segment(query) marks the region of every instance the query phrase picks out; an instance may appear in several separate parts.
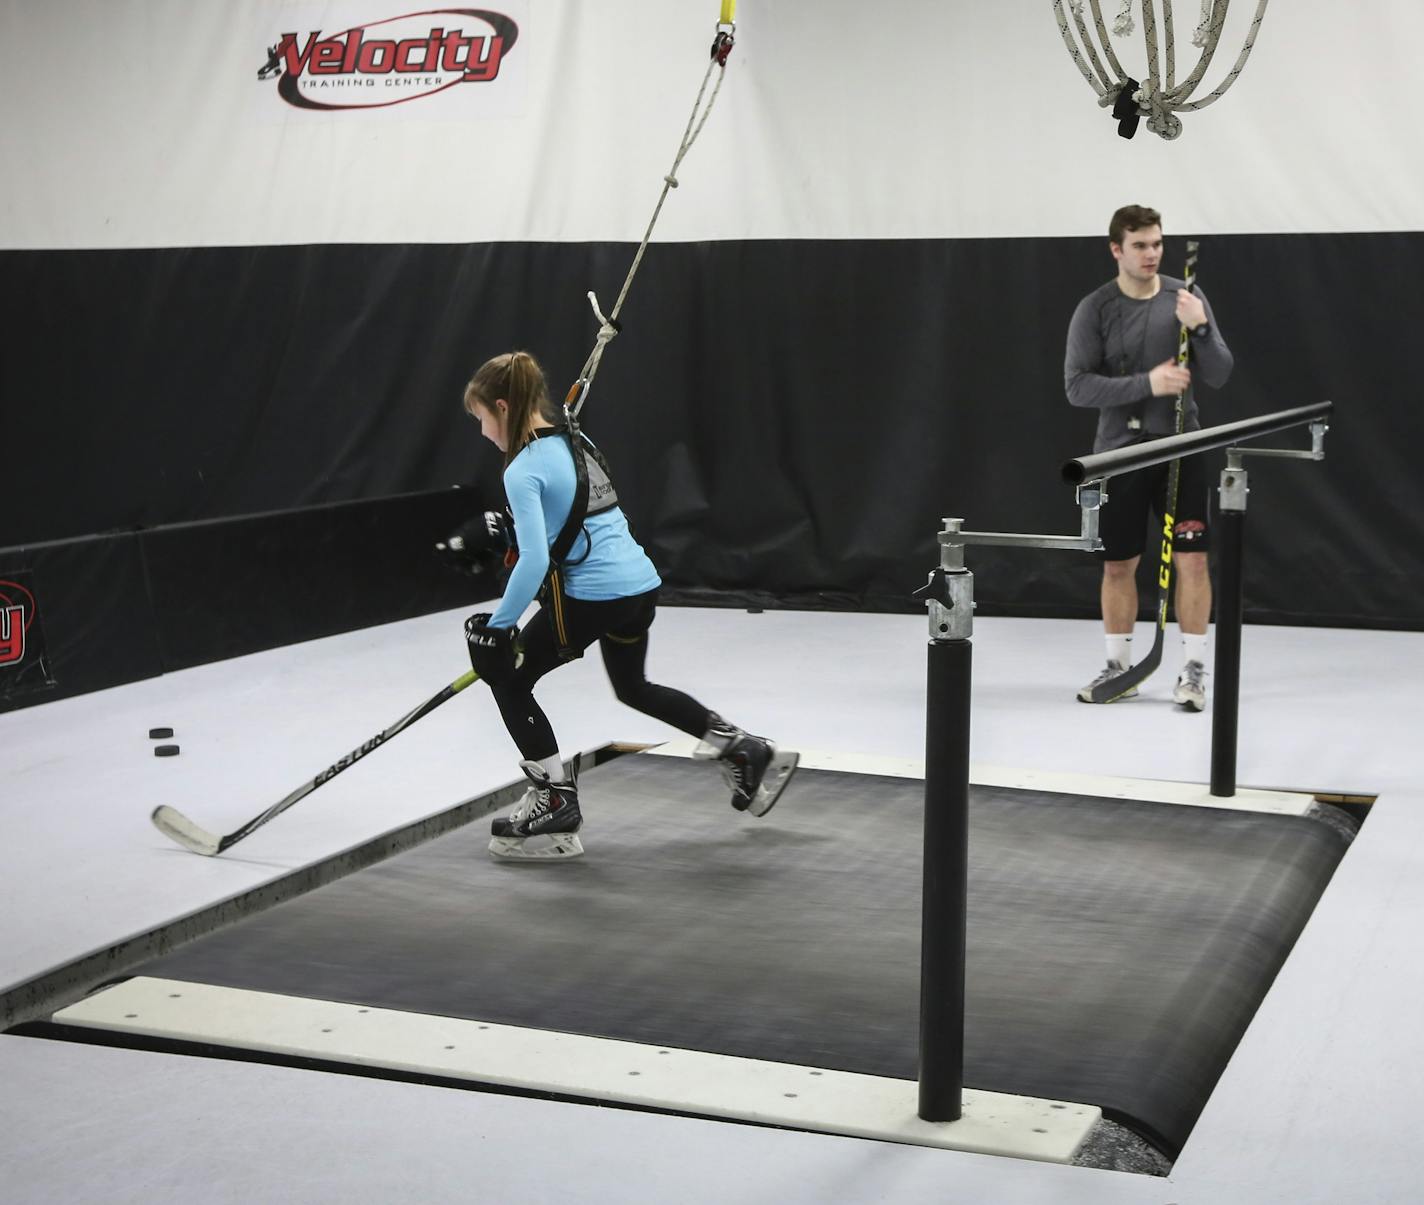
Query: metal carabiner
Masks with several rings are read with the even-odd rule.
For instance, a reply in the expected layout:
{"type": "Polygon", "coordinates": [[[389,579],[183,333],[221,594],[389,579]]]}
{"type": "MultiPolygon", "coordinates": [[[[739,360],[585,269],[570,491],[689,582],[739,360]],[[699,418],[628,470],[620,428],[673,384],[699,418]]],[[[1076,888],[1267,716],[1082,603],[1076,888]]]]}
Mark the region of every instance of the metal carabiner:
{"type": "Polygon", "coordinates": [[[734,44],[734,36],[735,24],[728,23],[724,25],[720,23],[711,48],[710,57],[715,60],[720,68],[725,66],[734,44]]]}

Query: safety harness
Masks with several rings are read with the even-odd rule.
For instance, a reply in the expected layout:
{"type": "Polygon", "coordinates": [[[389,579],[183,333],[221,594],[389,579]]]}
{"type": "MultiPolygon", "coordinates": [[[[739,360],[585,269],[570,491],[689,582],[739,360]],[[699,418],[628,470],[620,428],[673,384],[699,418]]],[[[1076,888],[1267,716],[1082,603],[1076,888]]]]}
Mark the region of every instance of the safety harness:
{"type": "Polygon", "coordinates": [[[565,422],[533,432],[533,438],[563,437],[568,440],[575,471],[575,489],[568,516],[549,550],[549,569],[539,593],[540,602],[550,612],[558,653],[562,660],[575,659],[583,652],[569,642],[565,613],[564,568],[579,565],[589,554],[593,543],[585,525],[588,517],[609,511],[620,505],[606,458],[579,429],[577,422],[566,418],[565,422]],[[570,558],[580,534],[586,541],[583,553],[575,559],[570,558]]]}

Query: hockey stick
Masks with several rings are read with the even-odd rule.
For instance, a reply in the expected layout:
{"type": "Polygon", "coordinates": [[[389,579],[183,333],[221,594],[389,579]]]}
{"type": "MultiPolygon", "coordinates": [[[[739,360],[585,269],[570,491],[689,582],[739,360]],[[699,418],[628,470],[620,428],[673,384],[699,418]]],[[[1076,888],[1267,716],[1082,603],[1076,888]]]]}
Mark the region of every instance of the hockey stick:
{"type": "MultiPolygon", "coordinates": [[[[1181,460],[1170,462],[1167,485],[1159,566],[1157,610],[1157,628],[1152,648],[1142,660],[1125,671],[1094,688],[1091,693],[1092,703],[1105,703],[1114,701],[1135,688],[1159,667],[1163,653],[1172,575],[1174,526],[1178,499],[1181,460]]],[[[1184,280],[1187,291],[1193,289],[1199,243],[1188,240],[1184,280]]],[[[1190,352],[1190,331],[1183,324],[1179,331],[1179,344],[1176,362],[1179,367],[1187,366],[1190,352]]],[[[1174,434],[1183,433],[1185,417],[1185,390],[1175,398],[1174,434]]]]}
{"type": "Polygon", "coordinates": [[[283,799],[231,833],[219,836],[200,827],[176,809],[162,804],[153,811],[151,819],[160,832],[188,850],[206,856],[214,856],[226,850],[401,732],[439,707],[479,678],[473,671],[469,671],[446,686],[440,691],[394,724],[349,753],[283,799]]]}

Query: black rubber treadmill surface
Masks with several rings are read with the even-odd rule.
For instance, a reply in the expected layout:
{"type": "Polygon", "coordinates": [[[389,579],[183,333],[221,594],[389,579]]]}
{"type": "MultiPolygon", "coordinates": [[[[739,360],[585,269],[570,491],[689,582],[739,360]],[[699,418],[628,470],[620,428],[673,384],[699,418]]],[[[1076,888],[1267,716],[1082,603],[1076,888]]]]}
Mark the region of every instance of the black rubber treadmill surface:
{"type": "MultiPolygon", "coordinates": [[[[633,754],[586,772],[582,781],[584,859],[557,864],[509,866],[489,859],[482,821],[195,942],[136,973],[623,1039],[910,1079],[917,1073],[922,781],[801,769],[774,811],[761,820],[733,812],[714,767],[675,758],[633,754]]],[[[972,791],[965,1078],[968,1087],[1096,1104],[1175,1155],[1345,849],[1345,838],[1317,820],[976,786],[972,791]]]]}

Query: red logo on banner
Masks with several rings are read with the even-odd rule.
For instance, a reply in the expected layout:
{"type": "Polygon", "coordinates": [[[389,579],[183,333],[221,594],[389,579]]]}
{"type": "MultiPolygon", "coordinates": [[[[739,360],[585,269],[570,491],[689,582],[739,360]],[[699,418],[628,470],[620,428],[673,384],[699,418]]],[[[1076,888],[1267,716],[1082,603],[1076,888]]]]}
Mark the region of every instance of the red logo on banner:
{"type": "Polygon", "coordinates": [[[518,36],[518,25],[506,15],[488,10],[452,8],[420,11],[363,24],[335,34],[284,32],[267,51],[267,63],[257,72],[259,81],[278,76],[278,93],[285,102],[302,109],[334,111],[386,107],[429,96],[461,84],[493,82],[518,36]]]}
{"type": "Polygon", "coordinates": [[[26,653],[26,636],[35,614],[34,599],[31,593],[16,582],[0,580],[0,666],[16,665],[23,661],[26,653]]]}

